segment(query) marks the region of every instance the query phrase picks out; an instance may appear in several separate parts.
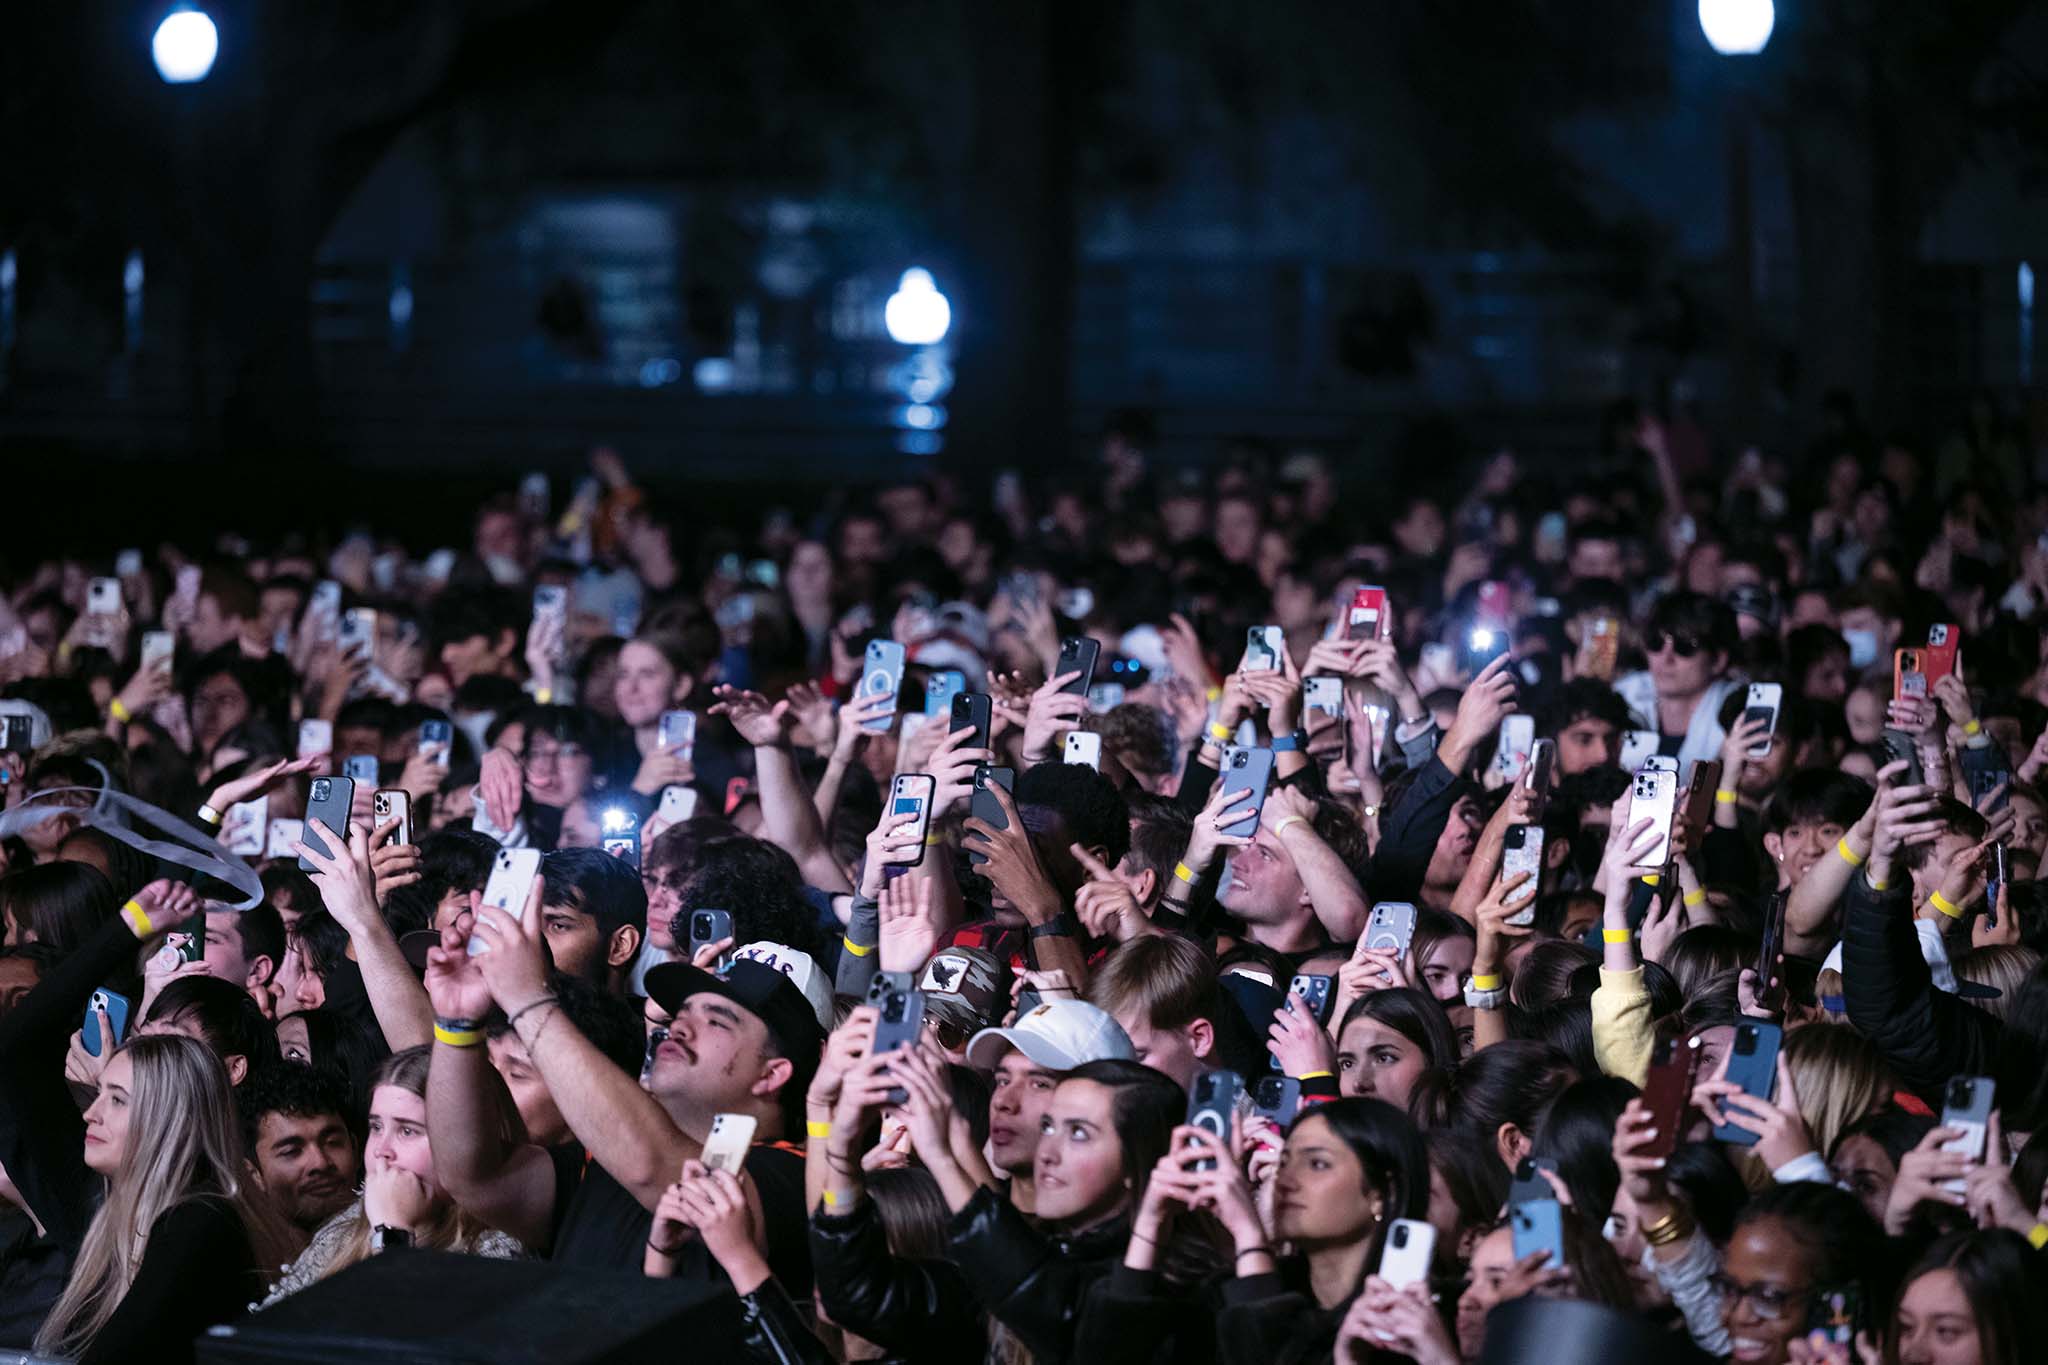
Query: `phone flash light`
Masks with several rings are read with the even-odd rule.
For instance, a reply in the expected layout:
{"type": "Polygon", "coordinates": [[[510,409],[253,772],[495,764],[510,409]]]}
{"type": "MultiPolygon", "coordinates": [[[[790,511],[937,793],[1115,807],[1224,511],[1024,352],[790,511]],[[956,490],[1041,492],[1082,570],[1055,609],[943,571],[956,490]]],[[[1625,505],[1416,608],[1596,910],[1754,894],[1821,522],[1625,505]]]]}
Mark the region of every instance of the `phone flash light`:
{"type": "Polygon", "coordinates": [[[603,810],[601,817],[602,829],[607,833],[617,833],[630,831],[635,828],[636,823],[631,812],[623,807],[611,807],[603,810]]]}
{"type": "Polygon", "coordinates": [[[1475,627],[1470,633],[1469,640],[1471,648],[1478,649],[1491,648],[1495,641],[1494,633],[1490,628],[1483,627],[1475,627]]]}

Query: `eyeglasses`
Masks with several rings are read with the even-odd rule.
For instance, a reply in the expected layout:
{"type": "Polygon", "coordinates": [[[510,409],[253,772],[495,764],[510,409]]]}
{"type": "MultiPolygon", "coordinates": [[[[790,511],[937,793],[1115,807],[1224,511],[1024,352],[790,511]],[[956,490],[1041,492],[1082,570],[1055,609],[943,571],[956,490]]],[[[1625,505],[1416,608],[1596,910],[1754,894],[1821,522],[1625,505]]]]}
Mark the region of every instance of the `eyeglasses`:
{"type": "Polygon", "coordinates": [[[1668,632],[1659,632],[1649,638],[1647,643],[1648,651],[1653,654],[1661,652],[1668,648],[1680,658],[1690,658],[1702,652],[1704,647],[1701,641],[1691,636],[1678,635],[1668,632]]]}
{"type": "Polygon", "coordinates": [[[522,765],[530,770],[562,762],[570,762],[587,759],[589,755],[585,749],[574,745],[562,745],[544,749],[528,748],[522,756],[522,765]]]}
{"type": "Polygon", "coordinates": [[[1757,1317],[1766,1321],[1778,1321],[1791,1309],[1804,1306],[1812,1291],[1807,1287],[1787,1288],[1770,1285],[1746,1285],[1738,1283],[1722,1273],[1718,1272],[1709,1277],[1709,1283],[1717,1295],[1732,1306],[1739,1301],[1746,1299],[1757,1317]]]}
{"type": "Polygon", "coordinates": [[[947,1051],[959,1051],[963,1049],[971,1036],[970,1031],[958,1025],[943,1021],[928,1015],[925,1022],[941,1048],[947,1051]]]}

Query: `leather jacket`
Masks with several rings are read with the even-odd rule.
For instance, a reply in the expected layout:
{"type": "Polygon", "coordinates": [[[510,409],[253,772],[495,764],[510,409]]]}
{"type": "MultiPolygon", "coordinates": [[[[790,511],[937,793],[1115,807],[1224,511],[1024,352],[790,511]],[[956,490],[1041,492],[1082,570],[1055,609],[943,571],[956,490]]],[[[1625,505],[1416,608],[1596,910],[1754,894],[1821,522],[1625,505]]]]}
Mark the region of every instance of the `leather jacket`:
{"type": "Polygon", "coordinates": [[[1124,1216],[1071,1236],[1057,1235],[1036,1226],[997,1192],[984,1188],[952,1220],[949,1232],[954,1259],[992,1316],[1028,1348],[1036,1365],[1057,1365],[1082,1359],[1076,1348],[1076,1332],[1090,1298],[1100,1289],[1128,1244],[1129,1222],[1124,1216]]]}
{"type": "Polygon", "coordinates": [[[974,1361],[985,1354],[987,1334],[982,1304],[958,1266],[949,1262],[912,1260],[893,1256],[887,1245],[884,1230],[872,1199],[865,1199],[843,1216],[821,1208],[812,1215],[809,1237],[814,1280],[821,1306],[832,1322],[907,1361],[974,1361]]]}

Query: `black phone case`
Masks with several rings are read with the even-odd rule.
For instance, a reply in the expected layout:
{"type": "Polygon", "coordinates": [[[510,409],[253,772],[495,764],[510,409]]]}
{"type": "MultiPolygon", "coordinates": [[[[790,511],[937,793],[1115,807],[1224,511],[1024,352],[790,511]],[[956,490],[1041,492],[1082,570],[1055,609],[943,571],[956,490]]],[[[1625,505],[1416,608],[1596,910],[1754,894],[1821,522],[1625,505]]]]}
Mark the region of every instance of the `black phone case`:
{"type": "Polygon", "coordinates": [[[968,742],[967,747],[981,749],[988,748],[991,723],[992,702],[989,694],[975,693],[958,693],[952,698],[949,734],[971,725],[976,732],[968,742]]]}
{"type": "Polygon", "coordinates": [[[1079,669],[1081,675],[1060,690],[1066,693],[1085,695],[1092,685],[1100,650],[1100,643],[1091,637],[1071,637],[1063,642],[1055,672],[1055,676],[1079,669]]]}
{"type": "MultiPolygon", "coordinates": [[[[1002,766],[981,766],[976,769],[976,780],[970,802],[970,815],[997,830],[1007,830],[1008,823],[1001,807],[987,788],[989,784],[1001,786],[1006,792],[1014,792],[1014,769],[1002,766]]],[[[986,862],[988,858],[969,844],[969,861],[977,865],[986,862]]]]}
{"type": "MultiPolygon", "coordinates": [[[[1197,1076],[1191,1094],[1187,1117],[1188,1126],[1200,1128],[1220,1138],[1227,1151],[1231,1142],[1232,1120],[1243,1084],[1236,1072],[1218,1070],[1204,1072],[1197,1076]]],[[[1198,1163],[1198,1169],[1215,1169],[1216,1162],[1206,1159],[1198,1163]]]]}
{"type": "Polygon", "coordinates": [[[732,937],[732,929],[730,912],[717,910],[700,910],[689,911],[689,948],[692,958],[698,949],[726,938],[732,937]],[[707,937],[700,937],[696,931],[696,917],[700,914],[724,916],[723,932],[716,932],[718,926],[714,925],[714,932],[707,937]]]}
{"type": "MultiPolygon", "coordinates": [[[[332,857],[334,853],[317,831],[315,821],[323,824],[338,834],[345,835],[353,801],[354,781],[346,776],[316,779],[330,783],[326,801],[309,799],[306,809],[302,840],[306,845],[332,857]]],[[[302,855],[297,861],[301,871],[313,872],[317,869],[302,855]]]]}

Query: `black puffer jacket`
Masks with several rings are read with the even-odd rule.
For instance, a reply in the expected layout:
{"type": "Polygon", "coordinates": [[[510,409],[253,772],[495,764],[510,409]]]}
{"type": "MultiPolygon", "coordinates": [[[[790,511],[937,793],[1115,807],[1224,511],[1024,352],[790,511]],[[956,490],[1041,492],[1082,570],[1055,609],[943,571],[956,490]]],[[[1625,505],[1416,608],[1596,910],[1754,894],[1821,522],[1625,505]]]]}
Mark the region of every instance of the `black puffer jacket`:
{"type": "Polygon", "coordinates": [[[1845,894],[1843,970],[1847,1010],[1851,1024],[1876,1045],[1904,1084],[1938,1110],[1948,1078],[1958,1075],[1995,1076],[2001,1047],[2002,1024],[1997,1018],[1934,985],[1915,932],[1910,898],[1902,869],[1898,881],[1883,892],[1872,891],[1864,875],[1852,876],[1845,894]]]}
{"type": "Polygon", "coordinates": [[[1122,1217],[1070,1238],[1054,1236],[1036,1227],[994,1190],[984,1188],[953,1218],[950,1229],[951,1250],[960,1269],[979,1294],[991,1315],[1030,1350],[1035,1365],[1060,1365],[1083,1360],[1076,1347],[1077,1330],[1091,1297],[1105,1284],[1108,1275],[1127,1247],[1130,1224],[1122,1217]]]}
{"type": "Polygon", "coordinates": [[[864,1199],[846,1215],[815,1211],[809,1228],[812,1267],[820,1304],[838,1326],[890,1351],[893,1358],[919,1362],[979,1361],[986,1349],[986,1331],[981,1302],[958,1267],[948,1262],[901,1259],[891,1253],[873,1200],[864,1199]]]}

